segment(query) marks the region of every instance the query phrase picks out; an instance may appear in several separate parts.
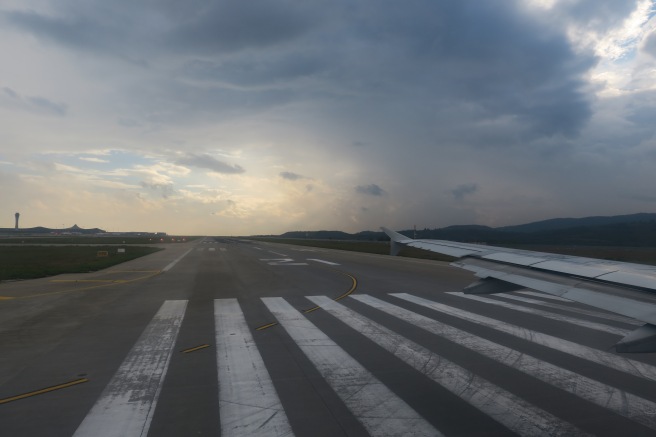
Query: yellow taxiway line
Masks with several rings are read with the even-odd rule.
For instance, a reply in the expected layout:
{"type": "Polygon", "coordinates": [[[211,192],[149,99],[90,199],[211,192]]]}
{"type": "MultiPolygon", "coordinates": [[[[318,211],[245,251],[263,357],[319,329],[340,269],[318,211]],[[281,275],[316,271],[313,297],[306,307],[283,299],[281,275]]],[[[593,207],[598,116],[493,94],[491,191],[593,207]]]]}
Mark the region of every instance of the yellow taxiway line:
{"type": "MultiPolygon", "coordinates": [[[[151,278],[161,273],[161,270],[154,270],[152,271],[139,271],[139,273],[149,273],[151,274],[128,280],[112,280],[109,282],[103,282],[99,285],[87,286],[89,287],[75,288],[52,292],[42,293],[24,296],[11,297],[11,299],[27,299],[75,292],[84,291],[120,284],[125,284],[139,281],[151,278]]],[[[76,283],[74,282],[82,283],[87,282],[94,283],[99,281],[91,280],[53,280],[51,282],[69,282],[76,283]]],[[[122,272],[123,273],[127,273],[130,271],[122,272]]]]}
{"type": "MultiPolygon", "coordinates": [[[[350,289],[346,292],[339,296],[333,299],[334,301],[338,301],[348,296],[354,292],[357,288],[358,283],[356,278],[352,275],[341,271],[338,272],[341,273],[349,277],[352,281],[352,285],[350,289]]],[[[260,331],[277,325],[279,324],[276,322],[272,322],[255,328],[256,331],[260,331]]],[[[303,311],[303,313],[309,313],[320,309],[319,305],[303,311]]]]}
{"type": "Polygon", "coordinates": [[[30,392],[2,399],[0,399],[0,404],[2,404],[26,398],[42,394],[61,389],[70,387],[78,384],[85,383],[89,381],[87,378],[82,378],[76,380],[61,384],[30,392]]]}

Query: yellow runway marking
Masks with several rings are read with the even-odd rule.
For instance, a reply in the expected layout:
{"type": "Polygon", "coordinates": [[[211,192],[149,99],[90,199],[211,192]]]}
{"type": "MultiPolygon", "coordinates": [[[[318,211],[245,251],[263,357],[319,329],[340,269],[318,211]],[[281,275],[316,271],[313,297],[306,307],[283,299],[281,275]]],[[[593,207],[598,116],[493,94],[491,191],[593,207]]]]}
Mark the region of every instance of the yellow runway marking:
{"type": "MultiPolygon", "coordinates": [[[[126,280],[120,279],[116,280],[108,279],[54,279],[49,282],[60,283],[86,283],[84,282],[93,283],[124,283],[132,280],[126,280]]],[[[142,273],[155,274],[161,272],[158,270],[150,270],[146,271],[110,271],[105,273],[108,275],[118,274],[135,273],[142,273]]],[[[134,280],[139,279],[138,277],[134,280]]]]}
{"type": "Polygon", "coordinates": [[[0,296],[0,300],[7,300],[14,299],[14,297],[6,296],[0,296]]]}
{"type": "Polygon", "coordinates": [[[208,348],[211,346],[208,344],[203,344],[205,345],[201,345],[187,349],[180,351],[183,353],[188,353],[203,349],[208,348]]]}
{"type": "MultiPolygon", "coordinates": [[[[354,276],[344,272],[340,271],[339,272],[349,277],[352,281],[352,285],[350,289],[346,292],[339,296],[333,299],[334,301],[338,301],[348,296],[354,292],[357,288],[357,280],[354,276]]],[[[254,329],[257,331],[263,330],[275,326],[279,324],[276,322],[266,324],[254,329]]],[[[303,311],[303,313],[309,313],[320,309],[319,305],[303,311]]]]}
{"type": "Polygon", "coordinates": [[[84,291],[120,284],[125,284],[135,282],[142,280],[148,279],[157,275],[161,273],[161,271],[147,271],[152,274],[129,280],[122,280],[122,282],[113,281],[108,283],[103,283],[99,285],[95,285],[87,287],[68,289],[54,292],[34,294],[35,295],[21,296],[13,297],[13,299],[26,299],[38,297],[42,297],[54,295],[61,294],[84,291]]]}
{"type": "Polygon", "coordinates": [[[316,307],[313,307],[309,309],[303,311],[303,313],[309,313],[317,310],[321,308],[318,306],[314,306],[316,307]]]}
{"type": "Polygon", "coordinates": [[[263,330],[268,328],[271,327],[275,326],[279,323],[275,322],[272,322],[274,323],[269,323],[261,326],[255,329],[257,331],[263,330]]]}
{"type": "Polygon", "coordinates": [[[26,398],[42,394],[61,389],[70,387],[79,384],[84,383],[90,381],[86,378],[82,378],[77,380],[71,381],[67,383],[57,385],[34,391],[19,395],[2,399],[0,399],[0,404],[2,404],[26,398]]]}
{"type": "Polygon", "coordinates": [[[345,293],[338,297],[333,300],[337,301],[340,300],[348,296],[353,293],[356,289],[358,284],[357,279],[353,276],[347,273],[341,272],[342,273],[352,279],[352,287],[345,293]]]}

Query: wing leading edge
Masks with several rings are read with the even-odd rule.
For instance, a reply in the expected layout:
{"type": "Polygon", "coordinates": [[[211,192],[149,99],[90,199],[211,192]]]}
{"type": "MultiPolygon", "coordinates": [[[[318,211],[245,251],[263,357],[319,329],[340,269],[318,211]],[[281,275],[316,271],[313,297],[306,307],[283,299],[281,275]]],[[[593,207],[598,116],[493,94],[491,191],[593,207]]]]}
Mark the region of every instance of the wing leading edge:
{"type": "Polygon", "coordinates": [[[630,263],[626,263],[579,257],[441,240],[413,239],[383,227],[382,230],[391,238],[391,254],[396,255],[402,246],[408,246],[456,257],[452,265],[472,272],[480,279],[462,290],[467,294],[487,294],[508,292],[528,288],[565,298],[642,321],[645,325],[632,332],[615,345],[617,352],[656,352],[656,267],[630,263]]]}

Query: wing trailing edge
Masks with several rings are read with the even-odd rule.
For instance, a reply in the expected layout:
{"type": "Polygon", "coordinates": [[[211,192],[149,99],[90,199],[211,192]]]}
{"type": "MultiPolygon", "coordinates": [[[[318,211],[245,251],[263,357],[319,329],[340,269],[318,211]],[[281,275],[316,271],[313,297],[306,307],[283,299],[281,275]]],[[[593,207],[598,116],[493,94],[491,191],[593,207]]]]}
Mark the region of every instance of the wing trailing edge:
{"type": "Polygon", "coordinates": [[[642,321],[645,325],[632,332],[616,344],[616,352],[656,352],[656,267],[643,265],[506,248],[441,240],[413,239],[386,228],[381,229],[391,238],[391,255],[397,255],[401,247],[408,246],[451,256],[458,258],[452,265],[472,272],[480,279],[462,290],[467,294],[488,294],[509,292],[527,288],[564,298],[642,321]]]}

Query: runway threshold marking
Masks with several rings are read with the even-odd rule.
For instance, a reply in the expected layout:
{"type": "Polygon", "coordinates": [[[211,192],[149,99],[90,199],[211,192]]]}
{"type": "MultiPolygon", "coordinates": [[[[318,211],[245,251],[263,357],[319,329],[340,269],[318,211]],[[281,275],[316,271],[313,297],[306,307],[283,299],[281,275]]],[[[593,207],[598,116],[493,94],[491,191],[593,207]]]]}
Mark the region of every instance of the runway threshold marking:
{"type": "Polygon", "coordinates": [[[187,306],[188,300],[166,300],[147,326],[74,434],[75,437],[95,437],[99,435],[106,437],[143,436],[147,434],[167,372],[171,357],[187,306]]]}
{"type": "Polygon", "coordinates": [[[656,367],[646,363],[617,355],[546,334],[528,329],[457,308],[405,293],[389,293],[389,295],[441,313],[464,319],[473,323],[493,329],[533,343],[611,368],[625,373],[634,374],[638,373],[641,377],[656,382],[656,367]]]}
{"type": "Polygon", "coordinates": [[[336,266],[340,265],[340,264],[324,260],[318,259],[306,259],[309,261],[313,261],[329,265],[336,266]]]}
{"type": "Polygon", "coordinates": [[[271,378],[255,343],[237,299],[214,299],[215,328],[217,371],[219,383],[219,412],[222,436],[231,437],[247,436],[252,437],[284,436],[293,435],[289,422],[271,378]]]}
{"type": "MultiPolygon", "coordinates": [[[[346,292],[339,296],[333,299],[334,301],[338,301],[352,294],[357,288],[357,280],[354,276],[344,272],[338,271],[340,273],[349,277],[352,281],[352,285],[350,289],[346,292]]],[[[278,325],[278,322],[272,322],[259,327],[255,328],[256,331],[260,331],[278,325]]],[[[303,311],[304,314],[310,313],[320,309],[320,306],[316,306],[311,308],[310,308],[303,311]]]]}
{"type": "MultiPolygon", "coordinates": [[[[307,298],[320,305],[329,313],[389,352],[452,393],[505,426],[518,435],[579,435],[583,433],[572,425],[560,419],[476,374],[350,309],[323,296],[311,296],[307,298]]],[[[437,321],[430,332],[440,335],[446,333],[458,338],[471,339],[475,347],[465,346],[482,354],[491,350],[512,366],[516,363],[523,364],[524,355],[509,348],[497,352],[502,346],[493,343],[475,336],[456,329],[437,321]],[[489,348],[476,348],[476,344],[486,344],[489,348]]],[[[402,315],[412,317],[416,314],[367,295],[358,295],[353,298],[388,313],[398,309],[402,315]]],[[[424,327],[434,320],[423,317],[420,323],[424,327]]],[[[550,380],[567,379],[556,373],[550,380]]],[[[571,384],[581,391],[581,381],[571,384]]],[[[606,394],[608,391],[600,390],[597,394],[606,394]]],[[[543,363],[536,359],[532,365],[536,367],[535,362],[543,363]]],[[[552,370],[560,370],[555,365],[552,370]]]]}
{"type": "MultiPolygon", "coordinates": [[[[652,413],[656,407],[656,403],[612,386],[550,363],[524,352],[477,336],[444,323],[416,313],[368,295],[360,294],[352,298],[358,301],[429,332],[537,379],[587,401],[651,428],[656,429],[656,420],[652,413]]],[[[501,412],[502,418],[498,420],[520,435],[536,435],[535,430],[525,429],[514,429],[503,421],[516,417],[513,424],[521,426],[529,416],[516,408],[511,408],[512,415],[501,412]]],[[[475,393],[479,401],[483,399],[494,400],[494,405],[503,405],[502,397],[494,393],[483,396],[483,390],[479,389],[473,390],[476,378],[466,377],[467,390],[455,390],[461,398],[467,391],[475,393]]],[[[545,414],[541,427],[549,435],[556,435],[555,429],[565,430],[545,414]]],[[[325,303],[321,306],[330,312],[336,304],[325,303]]],[[[454,372],[443,371],[439,374],[450,375],[448,383],[452,383],[454,372]]],[[[542,421],[538,417],[527,421],[537,425],[542,421]]],[[[573,431],[569,430],[562,435],[574,435],[573,431]]],[[[417,359],[413,363],[430,361],[417,359]]],[[[449,314],[455,317],[462,317],[456,314],[449,314]]],[[[344,308],[343,312],[351,311],[344,308]]],[[[491,405],[487,407],[497,408],[491,405]]]]}
{"type": "Polygon", "coordinates": [[[197,351],[203,349],[208,348],[211,346],[208,344],[205,344],[201,345],[183,350],[180,352],[187,354],[185,353],[189,353],[197,351]]]}
{"type": "Polygon", "coordinates": [[[284,329],[354,416],[372,436],[381,435],[396,437],[411,435],[422,436],[442,436],[443,434],[436,429],[349,354],[281,297],[263,297],[262,301],[276,318],[284,329]]]}
{"type": "Polygon", "coordinates": [[[43,394],[57,390],[70,387],[79,384],[84,383],[90,381],[86,378],[81,378],[69,382],[56,385],[26,393],[2,399],[0,399],[0,404],[3,404],[38,395],[43,394]]]}

